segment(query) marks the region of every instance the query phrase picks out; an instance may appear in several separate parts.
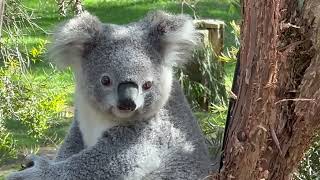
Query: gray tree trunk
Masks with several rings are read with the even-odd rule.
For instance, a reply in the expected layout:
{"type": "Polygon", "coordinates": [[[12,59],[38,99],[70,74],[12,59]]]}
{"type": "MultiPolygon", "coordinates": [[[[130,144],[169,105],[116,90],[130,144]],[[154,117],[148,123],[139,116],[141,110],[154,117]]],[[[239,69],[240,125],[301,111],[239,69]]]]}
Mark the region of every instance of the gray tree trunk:
{"type": "Polygon", "coordinates": [[[62,16],[66,16],[67,15],[67,11],[68,7],[70,8],[78,15],[82,13],[84,11],[83,8],[81,0],[68,0],[70,1],[62,0],[58,0],[58,2],[57,2],[59,14],[62,16]]]}
{"type": "Polygon", "coordinates": [[[314,137],[320,128],[320,0],[242,0],[243,20],[241,36],[240,67],[240,75],[236,82],[238,86],[237,99],[231,111],[229,124],[224,147],[224,156],[220,173],[214,174],[214,179],[234,179],[238,180],[267,179],[285,180],[292,178],[291,174],[298,166],[304,154],[309,148],[314,137]],[[299,3],[304,3],[302,8],[299,3]]]}
{"type": "Polygon", "coordinates": [[[74,4],[76,13],[77,14],[79,15],[80,14],[83,12],[83,7],[81,1],[82,0],[75,0],[74,4]]]}
{"type": "Polygon", "coordinates": [[[2,34],[2,32],[1,34],[2,30],[3,19],[5,4],[5,0],[0,0],[0,39],[2,34]]]}
{"type": "Polygon", "coordinates": [[[65,8],[66,4],[65,0],[59,0],[58,2],[59,14],[62,16],[66,16],[66,6],[65,8]]]}

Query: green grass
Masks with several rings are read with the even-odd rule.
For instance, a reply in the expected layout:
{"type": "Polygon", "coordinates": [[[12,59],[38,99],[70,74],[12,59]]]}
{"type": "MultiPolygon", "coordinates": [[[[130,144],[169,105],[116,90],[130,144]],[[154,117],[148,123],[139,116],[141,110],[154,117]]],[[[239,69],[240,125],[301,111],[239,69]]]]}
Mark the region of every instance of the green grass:
{"type": "Polygon", "coordinates": [[[33,75],[35,81],[46,81],[49,89],[64,89],[68,94],[68,99],[66,99],[67,104],[71,106],[73,105],[73,101],[74,83],[74,77],[70,69],[63,71],[51,69],[46,62],[41,62],[43,63],[38,63],[37,66],[31,68],[31,72],[33,75]]]}
{"type": "MultiPolygon", "coordinates": [[[[32,82],[42,84],[47,86],[43,87],[49,90],[54,90],[59,92],[62,91],[66,92],[67,94],[66,104],[69,106],[73,106],[73,94],[74,90],[73,75],[70,70],[62,71],[58,71],[52,68],[48,67],[47,63],[43,62],[38,63],[36,67],[31,68],[29,77],[30,75],[32,78],[32,82]]],[[[12,120],[7,122],[6,126],[9,131],[13,133],[14,138],[17,140],[16,143],[18,149],[26,148],[30,148],[37,144],[43,145],[52,144],[53,141],[57,142],[61,141],[64,137],[67,129],[71,121],[70,119],[60,119],[49,129],[45,139],[39,142],[35,139],[31,137],[26,135],[27,129],[21,125],[18,121],[12,120]]]]}
{"type": "Polygon", "coordinates": [[[37,144],[41,144],[41,146],[46,145],[52,145],[52,142],[57,142],[61,141],[64,137],[65,136],[65,132],[68,128],[69,124],[72,121],[69,119],[65,119],[67,120],[62,120],[58,122],[49,129],[47,133],[45,138],[43,140],[39,141],[31,137],[26,135],[26,133],[27,129],[21,125],[18,121],[14,120],[7,121],[5,125],[10,132],[13,132],[12,136],[13,135],[17,141],[16,142],[17,147],[22,150],[23,148],[29,149],[33,147],[37,144]]]}
{"type": "MultiPolygon", "coordinates": [[[[93,14],[99,17],[99,19],[103,22],[119,24],[123,24],[137,20],[144,16],[149,11],[157,9],[161,9],[170,12],[177,13],[181,13],[181,4],[178,2],[167,0],[140,0],[136,1],[132,0],[84,0],[84,8],[93,14]]],[[[229,21],[234,20],[239,20],[240,18],[239,12],[233,9],[228,2],[231,0],[200,0],[196,6],[196,15],[200,18],[220,19],[226,22],[226,47],[234,44],[232,35],[231,34],[231,28],[228,24],[229,21]]],[[[41,28],[47,32],[52,31],[57,24],[73,16],[69,13],[66,18],[59,16],[57,12],[57,7],[54,0],[47,0],[49,1],[41,0],[37,1],[33,0],[25,0],[24,3],[30,10],[34,12],[36,18],[35,21],[41,28]]],[[[35,31],[30,33],[30,44],[34,44],[40,38],[47,38],[47,34],[39,29],[35,29],[35,31]]],[[[185,7],[183,12],[193,15],[193,11],[186,7],[185,7]]]]}
{"type": "Polygon", "coordinates": [[[46,136],[43,140],[39,141],[27,135],[26,134],[27,129],[23,127],[19,122],[12,120],[8,122],[7,122],[6,126],[11,133],[12,131],[12,134],[16,141],[16,146],[18,151],[18,155],[15,159],[11,159],[7,161],[4,164],[0,165],[0,180],[4,179],[4,176],[8,174],[8,173],[16,170],[20,168],[20,164],[21,164],[23,160],[23,156],[22,155],[26,153],[33,153],[40,149],[39,148],[47,146],[54,147],[58,147],[60,142],[62,141],[66,133],[69,128],[69,125],[71,121],[71,119],[65,119],[58,122],[50,128],[46,134],[46,136]]]}

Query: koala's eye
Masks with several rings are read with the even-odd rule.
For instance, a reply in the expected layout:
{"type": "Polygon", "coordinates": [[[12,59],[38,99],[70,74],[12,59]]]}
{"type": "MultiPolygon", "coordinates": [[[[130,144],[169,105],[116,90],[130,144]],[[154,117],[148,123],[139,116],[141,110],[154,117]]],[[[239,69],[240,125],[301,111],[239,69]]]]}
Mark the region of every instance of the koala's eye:
{"type": "Polygon", "coordinates": [[[100,82],[101,80],[101,84],[105,86],[110,86],[111,84],[111,80],[109,76],[102,76],[100,82]]]}
{"type": "Polygon", "coordinates": [[[151,88],[152,84],[152,82],[150,81],[148,81],[144,83],[142,87],[144,90],[147,90],[151,88]]]}

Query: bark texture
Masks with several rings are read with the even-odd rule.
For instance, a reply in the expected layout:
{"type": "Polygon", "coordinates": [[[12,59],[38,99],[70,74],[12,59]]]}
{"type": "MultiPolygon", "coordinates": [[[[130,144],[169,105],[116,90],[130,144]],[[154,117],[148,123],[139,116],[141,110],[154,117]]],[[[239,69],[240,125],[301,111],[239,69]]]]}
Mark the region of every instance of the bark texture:
{"type": "Polygon", "coordinates": [[[290,179],[292,173],[298,165],[304,153],[309,147],[315,134],[320,128],[320,27],[320,0],[306,0],[303,7],[299,6],[302,1],[292,0],[243,0],[243,20],[241,36],[240,64],[239,79],[235,81],[238,88],[237,99],[230,112],[230,119],[227,134],[224,145],[224,156],[220,173],[215,175],[214,179],[235,179],[239,180],[258,179],[290,179]]]}

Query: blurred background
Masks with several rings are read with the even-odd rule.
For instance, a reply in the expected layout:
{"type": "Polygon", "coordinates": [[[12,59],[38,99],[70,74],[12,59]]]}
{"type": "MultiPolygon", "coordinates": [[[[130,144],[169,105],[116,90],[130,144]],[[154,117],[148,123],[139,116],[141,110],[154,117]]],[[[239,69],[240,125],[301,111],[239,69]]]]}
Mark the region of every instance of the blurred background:
{"type": "MultiPolygon", "coordinates": [[[[210,151],[213,157],[220,156],[229,98],[234,98],[231,89],[237,53],[240,45],[239,41],[241,16],[239,0],[81,0],[5,0],[5,7],[3,15],[0,35],[1,39],[0,44],[0,179],[9,172],[19,168],[25,154],[35,153],[52,158],[63,139],[73,118],[73,107],[74,77],[70,69],[62,71],[57,69],[46,57],[47,46],[50,42],[50,35],[57,24],[86,10],[95,15],[103,22],[123,24],[138,20],[144,16],[148,11],[159,9],[174,13],[188,13],[197,21],[205,21],[204,25],[200,23],[198,30],[204,32],[204,48],[194,50],[193,56],[194,62],[185,69],[176,69],[176,76],[180,81],[182,86],[210,146],[210,151]]],[[[306,156],[295,176],[296,179],[313,179],[319,177],[320,163],[319,157],[320,149],[320,143],[315,143],[306,156]]]]}

